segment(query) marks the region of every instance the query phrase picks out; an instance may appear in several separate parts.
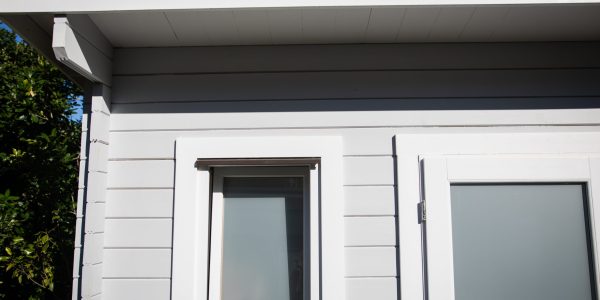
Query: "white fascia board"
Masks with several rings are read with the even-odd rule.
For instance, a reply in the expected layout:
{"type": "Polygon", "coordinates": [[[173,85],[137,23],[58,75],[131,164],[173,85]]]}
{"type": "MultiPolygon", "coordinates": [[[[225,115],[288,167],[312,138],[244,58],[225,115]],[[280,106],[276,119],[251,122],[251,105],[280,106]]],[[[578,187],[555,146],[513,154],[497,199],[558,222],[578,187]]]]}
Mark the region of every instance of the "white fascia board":
{"type": "Polygon", "coordinates": [[[81,13],[122,11],[171,10],[235,9],[268,8],[340,7],[383,6],[435,6],[484,5],[543,5],[566,4],[587,4],[600,3],[600,0],[257,0],[253,1],[239,0],[231,0],[227,1],[217,0],[200,1],[190,0],[175,0],[171,1],[157,0],[140,1],[136,0],[115,0],[93,1],[69,0],[36,0],[22,1],[0,0],[0,14],[13,13],[38,13],[42,12],[59,13],[81,13]]]}
{"type": "MultiPolygon", "coordinates": [[[[62,16],[54,18],[54,23],[52,41],[52,47],[57,60],[61,62],[76,72],[93,82],[98,82],[110,86],[112,74],[112,47],[106,40],[100,33],[87,30],[85,26],[73,27],[71,20],[72,17],[62,16]],[[96,41],[94,45],[91,41],[96,41]],[[103,41],[101,44],[97,41],[103,41]]],[[[81,21],[77,19],[76,23],[81,21]]]]}

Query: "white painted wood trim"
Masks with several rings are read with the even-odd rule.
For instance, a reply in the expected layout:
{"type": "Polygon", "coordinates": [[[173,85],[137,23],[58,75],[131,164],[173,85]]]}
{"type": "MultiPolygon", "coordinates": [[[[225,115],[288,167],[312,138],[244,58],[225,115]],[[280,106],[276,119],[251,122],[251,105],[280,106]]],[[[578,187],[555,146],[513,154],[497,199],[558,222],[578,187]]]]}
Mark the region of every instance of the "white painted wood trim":
{"type": "MultiPolygon", "coordinates": [[[[421,199],[420,192],[420,168],[418,155],[398,155],[396,162],[397,168],[397,203],[398,228],[397,230],[399,238],[398,244],[399,258],[400,285],[399,298],[405,300],[420,300],[424,299],[423,288],[424,283],[422,243],[421,234],[421,228],[418,223],[417,206],[421,199]]],[[[406,140],[402,137],[396,136],[396,152],[402,146],[406,140]]]]}
{"type": "Polygon", "coordinates": [[[427,263],[426,276],[428,289],[427,293],[429,299],[433,300],[438,299],[454,300],[454,282],[452,241],[452,226],[451,215],[446,213],[450,211],[450,188],[440,188],[440,184],[447,183],[447,163],[444,157],[428,158],[424,161],[424,179],[425,193],[426,213],[430,220],[426,221],[427,236],[426,234],[427,255],[426,257],[427,263]]]}
{"type": "MultiPolygon", "coordinates": [[[[173,160],[115,160],[109,162],[108,169],[111,175],[108,179],[108,188],[112,190],[121,189],[129,189],[133,188],[140,189],[152,188],[167,189],[173,188],[175,169],[176,166],[173,160]]],[[[343,177],[343,183],[347,186],[393,186],[394,178],[392,157],[372,157],[372,164],[368,163],[370,157],[367,157],[358,164],[356,159],[349,159],[355,157],[344,157],[343,162],[345,167],[344,173],[339,175],[343,177]],[[359,180],[365,177],[364,173],[372,174],[368,181],[362,182],[359,180]],[[384,165],[386,169],[377,173],[377,167],[384,165]],[[388,162],[385,165],[380,162],[388,162]],[[358,166],[364,166],[360,169],[358,166]]]]}
{"type": "MultiPolygon", "coordinates": [[[[315,256],[309,260],[310,265],[309,268],[311,272],[309,280],[310,292],[310,299],[320,299],[320,286],[321,281],[318,275],[320,272],[319,268],[320,262],[319,256],[315,256]]],[[[316,169],[311,169],[308,177],[309,193],[309,199],[320,199],[319,174],[320,165],[316,169]],[[312,177],[316,180],[311,180],[312,177]]],[[[309,228],[311,237],[317,237],[319,234],[319,218],[310,218],[309,228]]],[[[318,253],[321,246],[320,239],[316,238],[317,239],[311,239],[310,248],[309,250],[311,254],[318,253]]],[[[309,205],[309,214],[312,216],[318,216],[319,212],[319,205],[309,205]]],[[[314,203],[318,203],[318,201],[313,201],[314,203]]],[[[339,277],[339,274],[335,275],[339,277]]]]}
{"type": "Polygon", "coordinates": [[[589,165],[587,156],[563,154],[561,155],[553,155],[524,154],[520,155],[471,155],[463,156],[457,155],[447,156],[446,171],[447,181],[451,183],[508,182],[541,182],[585,181],[590,178],[589,171],[589,165]]]}
{"type": "Polygon", "coordinates": [[[590,176],[591,180],[588,184],[588,198],[591,228],[592,247],[595,254],[594,266],[597,291],[599,294],[598,288],[600,285],[600,156],[594,155],[589,158],[590,176]]]}
{"type": "Polygon", "coordinates": [[[415,157],[415,161],[421,155],[448,155],[452,154],[465,155],[500,154],[569,154],[600,153],[600,131],[591,131],[583,132],[573,131],[571,132],[523,132],[501,133],[437,133],[399,134],[395,136],[395,154],[399,157],[415,157]]]}
{"type": "MultiPolygon", "coordinates": [[[[429,294],[429,299],[436,300],[446,299],[453,300],[455,295],[454,280],[452,229],[450,187],[451,183],[462,183],[487,182],[491,183],[516,182],[584,182],[589,186],[591,181],[589,160],[587,156],[563,157],[545,157],[541,158],[536,154],[525,156],[511,156],[493,155],[471,156],[463,157],[458,155],[440,156],[427,156],[423,157],[424,165],[425,187],[427,219],[426,223],[427,231],[427,267],[429,294]]],[[[594,206],[593,200],[589,205],[594,206]]],[[[598,257],[597,251],[593,256],[598,257]]],[[[593,191],[589,198],[593,198],[593,191]]]]}
{"type": "Polygon", "coordinates": [[[89,130],[85,136],[85,143],[88,157],[80,168],[80,183],[84,189],[81,209],[83,217],[77,225],[79,232],[83,232],[81,255],[81,262],[75,257],[75,268],[81,267],[81,275],[78,279],[81,288],[74,295],[83,299],[88,299],[100,295],[102,291],[102,282],[104,258],[105,204],[106,200],[108,143],[108,124],[110,120],[110,110],[108,109],[110,101],[110,89],[101,84],[95,84],[86,91],[86,112],[88,116],[89,130]]]}
{"type": "MultiPolygon", "coordinates": [[[[390,127],[446,127],[453,126],[457,127],[476,126],[535,126],[568,125],[588,126],[600,124],[600,109],[537,109],[535,110],[510,110],[436,111],[432,110],[424,111],[405,111],[309,112],[273,112],[237,113],[233,112],[215,113],[123,113],[115,112],[110,123],[112,132],[127,131],[205,130],[203,131],[227,129],[231,130],[268,129],[280,130],[287,129],[307,129],[307,120],[311,120],[310,126],[318,129],[335,128],[353,128],[362,127],[367,128],[390,127]]],[[[176,104],[161,103],[158,107],[162,109],[176,104]]]]}
{"type": "Polygon", "coordinates": [[[172,300],[195,299],[206,299],[208,279],[209,208],[210,197],[209,193],[210,177],[209,170],[195,170],[194,165],[195,159],[191,148],[185,149],[184,143],[178,143],[177,152],[175,187],[176,186],[174,207],[173,234],[172,279],[172,300]]]}
{"type": "MultiPolygon", "coordinates": [[[[477,133],[469,134],[457,133],[435,134],[399,134],[395,136],[395,144],[398,204],[399,264],[401,283],[400,293],[402,299],[419,300],[424,299],[423,254],[421,228],[417,221],[417,205],[421,200],[420,157],[429,157],[425,164],[426,168],[437,169],[425,173],[425,180],[459,180],[466,181],[479,179],[467,174],[480,168],[481,156],[486,155],[509,157],[514,160],[511,167],[527,162],[514,174],[499,172],[482,178],[492,181],[502,178],[516,178],[520,172],[523,181],[534,176],[547,180],[558,180],[552,176],[527,170],[535,161],[547,163],[551,161],[558,168],[565,168],[573,172],[560,175],[581,181],[590,176],[600,176],[599,162],[596,155],[600,152],[600,132],[543,133],[539,132],[522,132],[518,133],[491,133],[485,134],[477,133]],[[462,161],[466,163],[460,166],[471,169],[452,168],[449,176],[443,170],[446,164],[455,164],[462,161]],[[584,166],[586,157],[590,157],[589,175],[585,175],[584,166]],[[448,163],[445,158],[434,158],[455,155],[448,163]],[[570,166],[566,161],[574,162],[575,167],[570,166]]],[[[426,195],[428,203],[427,219],[436,218],[430,201],[438,201],[432,197],[444,199],[449,197],[449,191],[429,191],[426,195]]],[[[448,299],[450,284],[446,282],[444,292],[440,292],[429,285],[430,299],[448,299]]],[[[600,190],[598,180],[593,180],[589,185],[590,190],[600,190]]],[[[598,201],[593,201],[593,209],[597,212],[600,208],[598,201]]],[[[594,237],[597,258],[600,241],[594,237]]],[[[593,223],[598,223],[597,218],[592,213],[593,223]]],[[[591,192],[590,199],[600,197],[591,192]]],[[[427,254],[435,261],[434,253],[427,254]]],[[[598,272],[598,259],[596,259],[596,272],[598,272]]],[[[430,266],[435,263],[429,260],[430,266]]],[[[542,169],[548,171],[547,166],[542,169]]]]}
{"type": "Polygon", "coordinates": [[[212,194],[211,221],[210,234],[209,281],[208,300],[221,300],[222,292],[222,285],[223,245],[223,233],[224,211],[223,180],[223,176],[213,173],[212,194]]]}
{"type": "Polygon", "coordinates": [[[158,0],[139,1],[133,0],[122,1],[116,0],[91,2],[75,0],[31,0],[26,2],[18,1],[0,1],[0,11],[8,13],[47,12],[103,12],[126,11],[161,10],[214,9],[239,8],[267,8],[304,7],[343,7],[366,6],[427,6],[444,5],[448,6],[461,5],[520,5],[543,4],[576,4],[597,3],[600,1],[590,0],[348,0],[344,1],[336,0],[319,1],[285,0],[280,1],[274,0],[265,0],[245,1],[241,0],[225,1],[219,1],[215,0],[199,2],[191,0],[164,1],[158,0]]]}
{"type": "MultiPolygon", "coordinates": [[[[178,138],[176,142],[176,162],[173,255],[172,299],[206,299],[207,292],[208,258],[209,171],[193,168],[197,158],[258,158],[281,157],[319,157],[321,161],[319,173],[311,172],[311,176],[317,175],[319,181],[311,183],[311,187],[318,187],[321,216],[320,222],[321,238],[320,244],[321,262],[321,298],[313,299],[345,299],[344,276],[345,272],[344,245],[343,173],[342,154],[342,138],[333,136],[312,137],[250,137],[228,138],[178,138]]],[[[311,197],[318,192],[311,189],[311,197]]]]}
{"type": "Polygon", "coordinates": [[[110,86],[112,81],[112,47],[93,22],[88,18],[76,17],[75,21],[79,26],[79,28],[73,28],[71,22],[70,17],[64,16],[54,18],[54,23],[52,39],[52,46],[56,59],[84,77],[93,82],[98,82],[110,86]],[[90,42],[94,40],[96,44],[90,42]]]}

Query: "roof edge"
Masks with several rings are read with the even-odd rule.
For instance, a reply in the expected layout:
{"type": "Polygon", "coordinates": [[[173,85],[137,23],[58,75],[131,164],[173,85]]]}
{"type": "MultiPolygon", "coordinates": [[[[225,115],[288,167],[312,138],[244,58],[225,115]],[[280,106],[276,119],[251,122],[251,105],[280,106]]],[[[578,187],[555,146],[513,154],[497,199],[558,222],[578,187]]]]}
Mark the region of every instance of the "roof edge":
{"type": "Polygon", "coordinates": [[[158,0],[149,0],[143,1],[129,0],[84,1],[78,0],[31,0],[27,1],[0,1],[0,14],[52,13],[88,13],[130,11],[155,11],[233,9],[245,9],[288,8],[335,7],[394,6],[398,7],[421,6],[508,6],[531,5],[537,6],[542,5],[579,5],[600,4],[600,0],[348,0],[344,1],[334,0],[256,0],[252,1],[240,0],[223,1],[219,0],[196,1],[192,0],[174,0],[170,1],[158,0]]]}

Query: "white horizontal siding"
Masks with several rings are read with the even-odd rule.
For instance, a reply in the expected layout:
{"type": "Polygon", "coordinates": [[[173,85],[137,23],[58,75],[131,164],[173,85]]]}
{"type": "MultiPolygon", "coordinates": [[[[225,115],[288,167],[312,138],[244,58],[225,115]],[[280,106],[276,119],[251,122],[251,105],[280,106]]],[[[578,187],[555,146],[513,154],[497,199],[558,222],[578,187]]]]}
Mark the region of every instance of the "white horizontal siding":
{"type": "Polygon", "coordinates": [[[394,185],[394,164],[392,156],[368,156],[366,157],[344,157],[344,185],[394,185]]]}
{"type": "Polygon", "coordinates": [[[136,278],[140,279],[147,278],[170,278],[171,274],[171,249],[104,249],[104,278],[136,278]]]}
{"type": "MultiPolygon", "coordinates": [[[[106,205],[106,219],[133,218],[172,218],[173,214],[173,191],[170,187],[169,189],[145,189],[109,190],[106,205]]],[[[347,186],[344,188],[345,194],[345,216],[392,216],[396,213],[395,209],[394,186],[347,186]]]]}
{"type": "Polygon", "coordinates": [[[397,251],[396,247],[345,247],[345,253],[346,267],[345,272],[346,277],[395,277],[397,274],[397,268],[396,259],[397,251]]]}
{"type": "Polygon", "coordinates": [[[93,300],[101,300],[103,297],[103,295],[99,293],[100,294],[97,294],[93,296],[92,296],[88,299],[93,300]]]}
{"type": "MultiPolygon", "coordinates": [[[[108,189],[131,188],[172,188],[174,184],[174,167],[175,165],[173,160],[114,160],[109,162],[109,172],[108,189]]],[[[344,157],[344,184],[349,185],[394,185],[393,172],[393,158],[390,156],[369,156],[365,157],[344,157]]]]}
{"type": "MultiPolygon", "coordinates": [[[[204,113],[200,111],[191,110],[186,113],[115,113],[111,115],[111,131],[152,131],[169,130],[274,129],[336,128],[342,127],[349,128],[363,127],[367,128],[398,127],[466,126],[504,126],[527,125],[543,126],[554,125],[595,125],[600,124],[600,108],[580,109],[543,109],[469,110],[437,110],[386,111],[355,111],[337,112],[329,111],[281,112],[229,113],[225,112],[213,113],[204,113]]],[[[167,109],[175,105],[162,104],[167,109]]],[[[550,104],[554,99],[546,99],[550,104]]]]}
{"type": "Polygon", "coordinates": [[[109,161],[109,172],[108,189],[121,188],[172,188],[174,185],[174,160],[143,160],[137,161],[135,160],[131,161],[109,161]]]}
{"type": "Polygon", "coordinates": [[[175,147],[175,140],[179,137],[204,137],[273,136],[307,136],[334,135],[343,137],[343,152],[345,156],[378,155],[393,155],[393,135],[404,133],[477,133],[510,132],[521,132],[525,131],[546,132],[593,131],[598,129],[592,126],[564,127],[550,127],[546,126],[532,127],[503,127],[499,128],[489,127],[484,128],[476,127],[462,127],[428,127],[420,128],[416,127],[378,128],[323,128],[301,129],[256,129],[252,128],[236,130],[221,129],[211,130],[205,130],[199,129],[195,130],[127,131],[117,131],[111,132],[110,141],[109,158],[113,160],[142,159],[174,159],[175,147]]]}
{"type": "Polygon", "coordinates": [[[106,222],[104,248],[126,248],[130,247],[137,248],[170,248],[172,245],[172,219],[107,219],[106,222]]]}
{"type": "Polygon", "coordinates": [[[392,155],[393,136],[398,130],[390,129],[381,129],[375,130],[371,129],[354,128],[350,129],[297,129],[292,131],[288,129],[274,130],[219,130],[157,131],[111,132],[110,159],[174,159],[175,147],[175,141],[177,137],[248,136],[287,136],[294,135],[301,136],[330,135],[343,136],[344,150],[344,155],[392,155]]]}
{"type": "Polygon", "coordinates": [[[391,216],[389,217],[345,217],[345,246],[396,246],[396,226],[395,217],[391,216]]]}
{"type": "Polygon", "coordinates": [[[102,247],[105,236],[105,233],[97,233],[93,234],[85,234],[85,244],[83,256],[83,262],[82,260],[83,265],[94,265],[102,263],[102,247]],[[89,246],[89,248],[85,248],[89,246]]]}
{"type": "Polygon", "coordinates": [[[370,300],[374,299],[381,300],[397,300],[398,292],[398,279],[393,277],[389,278],[346,278],[346,300],[370,300]]]}
{"type": "Polygon", "coordinates": [[[103,283],[103,294],[105,299],[116,300],[129,300],[133,299],[156,300],[163,300],[170,299],[170,286],[171,284],[170,279],[105,279],[103,283]]]}
{"type": "MultiPolygon", "coordinates": [[[[81,278],[83,279],[81,282],[81,294],[83,298],[91,297],[97,295],[101,293],[103,265],[103,262],[91,265],[86,265],[84,264],[81,268],[81,278]]],[[[84,247],[84,256],[87,249],[84,247]]]]}
{"type": "MultiPolygon", "coordinates": [[[[84,234],[104,233],[104,220],[105,202],[86,202],[84,222],[85,223],[84,230],[84,234]]],[[[99,243],[100,245],[103,243],[99,243]]]]}
{"type": "Polygon", "coordinates": [[[344,210],[346,216],[379,216],[377,215],[385,216],[396,215],[394,188],[393,186],[348,186],[344,188],[345,204],[344,210]]]}
{"type": "Polygon", "coordinates": [[[106,219],[115,218],[171,218],[173,214],[173,189],[166,189],[164,190],[108,190],[106,206],[106,219]]]}

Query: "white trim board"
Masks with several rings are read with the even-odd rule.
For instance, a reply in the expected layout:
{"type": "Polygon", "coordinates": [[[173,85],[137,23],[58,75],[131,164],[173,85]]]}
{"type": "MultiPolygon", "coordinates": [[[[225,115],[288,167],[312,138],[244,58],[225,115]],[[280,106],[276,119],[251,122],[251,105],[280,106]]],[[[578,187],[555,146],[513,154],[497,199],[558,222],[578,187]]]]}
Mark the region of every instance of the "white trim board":
{"type": "MultiPolygon", "coordinates": [[[[597,163],[597,159],[588,158],[600,152],[600,132],[575,132],[571,133],[534,133],[446,134],[401,134],[395,136],[395,153],[397,157],[397,175],[399,255],[401,286],[401,299],[420,300],[424,298],[424,275],[423,271],[424,251],[422,244],[422,231],[416,215],[417,206],[422,199],[421,190],[421,159],[425,157],[440,156],[447,157],[452,156],[459,160],[471,160],[470,166],[474,168],[482,167],[481,163],[492,163],[488,161],[481,161],[482,156],[512,157],[512,163],[520,164],[521,175],[525,176],[528,169],[525,164],[533,165],[532,156],[539,162],[543,160],[553,164],[564,164],[564,159],[575,157],[582,157],[592,165],[597,163]]],[[[455,174],[451,175],[464,181],[469,181],[468,169],[454,168],[455,174]]],[[[496,178],[505,177],[516,178],[512,171],[510,174],[495,174],[496,178]]],[[[592,182],[591,189],[598,185],[598,182],[592,182]]],[[[447,300],[451,295],[444,294],[447,300]]],[[[578,178],[575,173],[571,178],[578,178]]],[[[437,299],[430,294],[432,300],[437,299]]],[[[592,172],[598,171],[592,168],[592,172]]]]}
{"type": "Polygon", "coordinates": [[[313,137],[254,137],[210,138],[177,138],[176,144],[175,198],[174,211],[172,285],[172,299],[206,299],[207,292],[209,240],[209,201],[210,175],[208,169],[195,169],[194,164],[198,158],[256,158],[319,157],[320,162],[316,169],[311,171],[311,194],[319,192],[320,214],[320,228],[311,225],[311,230],[320,229],[321,238],[320,243],[321,299],[345,299],[344,274],[344,210],[343,181],[342,138],[333,136],[325,137],[311,136],[313,137]]]}
{"type": "Polygon", "coordinates": [[[600,2],[596,0],[348,0],[344,1],[336,0],[319,1],[293,0],[286,0],[282,1],[272,0],[246,1],[242,0],[224,1],[213,0],[209,1],[177,0],[173,1],[151,0],[144,1],[128,0],[85,1],[75,0],[32,0],[28,1],[0,1],[0,11],[7,13],[52,12],[103,12],[126,11],[137,11],[203,9],[253,8],[320,7],[391,6],[431,6],[442,5],[446,6],[463,5],[536,5],[577,4],[591,4],[600,2]]]}

